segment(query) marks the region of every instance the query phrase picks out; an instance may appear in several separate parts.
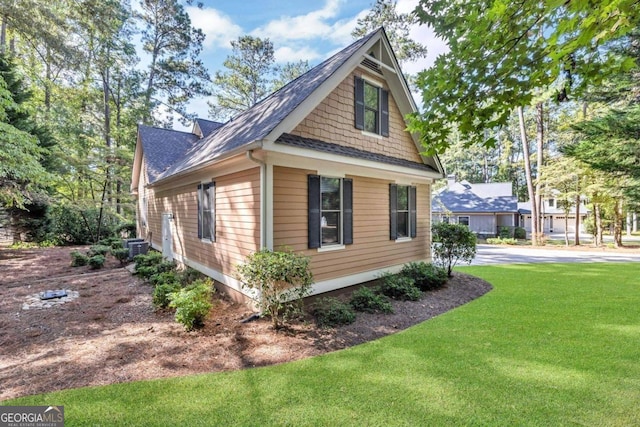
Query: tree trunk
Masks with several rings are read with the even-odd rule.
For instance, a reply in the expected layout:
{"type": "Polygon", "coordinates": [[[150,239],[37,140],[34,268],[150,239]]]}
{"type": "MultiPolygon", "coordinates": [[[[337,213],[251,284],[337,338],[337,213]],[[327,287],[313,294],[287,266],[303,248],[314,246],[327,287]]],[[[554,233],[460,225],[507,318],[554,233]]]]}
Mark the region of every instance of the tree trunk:
{"type": "Polygon", "coordinates": [[[6,17],[2,17],[2,22],[0,28],[0,54],[4,54],[6,50],[6,34],[7,28],[6,17]]]}
{"type": "Polygon", "coordinates": [[[106,174],[106,199],[108,204],[112,205],[113,201],[112,188],[112,164],[113,160],[110,128],[111,126],[111,112],[109,99],[110,83],[110,71],[108,66],[106,66],[102,73],[104,112],[104,134],[107,156],[106,161],[107,165],[106,174]]]}
{"type": "Polygon", "coordinates": [[[622,228],[623,216],[622,201],[618,198],[615,203],[614,222],[614,247],[618,248],[623,246],[622,241],[622,228]]]}
{"type": "Polygon", "coordinates": [[[575,205],[576,207],[575,212],[576,216],[575,221],[575,233],[574,242],[575,246],[579,246],[580,244],[580,205],[581,199],[579,192],[580,194],[579,190],[576,196],[575,205]]]}
{"type": "Polygon", "coordinates": [[[598,247],[602,246],[603,242],[603,230],[601,212],[600,204],[594,203],[594,211],[595,233],[594,238],[595,242],[595,246],[598,247]]]}
{"type": "Polygon", "coordinates": [[[523,108],[518,106],[517,110],[519,121],[525,170],[525,174],[529,198],[531,205],[531,228],[532,246],[538,246],[538,222],[536,219],[538,216],[535,200],[535,194],[531,170],[529,147],[526,131],[523,108]]]}
{"type": "Polygon", "coordinates": [[[568,220],[569,212],[565,210],[564,224],[565,222],[564,226],[565,232],[564,231],[565,242],[565,246],[569,246],[568,227],[568,220]]]}
{"type": "Polygon", "coordinates": [[[536,209],[538,213],[538,229],[539,233],[538,240],[538,244],[543,244],[544,228],[544,219],[542,209],[541,173],[543,164],[544,129],[544,111],[542,102],[539,102],[536,106],[536,117],[537,139],[537,160],[536,183],[535,193],[536,209]]]}

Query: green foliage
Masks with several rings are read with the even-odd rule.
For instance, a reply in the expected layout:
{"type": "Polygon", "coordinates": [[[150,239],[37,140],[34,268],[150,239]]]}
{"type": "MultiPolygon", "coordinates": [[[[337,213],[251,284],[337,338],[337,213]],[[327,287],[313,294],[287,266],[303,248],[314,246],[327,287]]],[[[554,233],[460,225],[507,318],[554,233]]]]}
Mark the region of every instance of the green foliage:
{"type": "Polygon", "coordinates": [[[353,292],[351,297],[349,303],[353,309],[360,312],[373,313],[393,313],[393,308],[391,304],[384,295],[378,293],[369,287],[363,286],[353,292]]]}
{"type": "Polygon", "coordinates": [[[149,283],[155,286],[162,284],[176,282],[180,283],[180,277],[178,272],[174,271],[166,271],[168,272],[157,273],[149,277],[149,283]]]}
{"type": "Polygon", "coordinates": [[[629,69],[629,60],[602,47],[609,41],[618,39],[637,27],[640,21],[635,0],[616,0],[597,2],[573,1],[545,1],[509,2],[492,0],[451,2],[447,0],[422,1],[416,10],[420,22],[432,28],[436,36],[448,43],[449,51],[437,58],[433,66],[419,74],[417,85],[422,89],[423,111],[412,115],[408,127],[410,131],[420,133],[429,153],[445,151],[449,147],[451,130],[457,128],[468,145],[474,144],[490,146],[495,145],[495,138],[487,135],[484,131],[506,125],[513,108],[528,106],[539,96],[554,96],[559,102],[578,95],[590,86],[599,84],[605,76],[619,69],[629,69]]]}
{"type": "Polygon", "coordinates": [[[136,270],[140,267],[145,267],[154,266],[163,262],[163,258],[161,252],[151,250],[146,254],[139,254],[134,257],[134,259],[136,270]]]}
{"type": "Polygon", "coordinates": [[[526,230],[522,227],[516,227],[514,230],[514,238],[517,239],[526,239],[526,230]]]}
{"type": "Polygon", "coordinates": [[[413,279],[409,277],[389,273],[385,273],[380,278],[380,292],[389,297],[398,300],[405,300],[416,301],[420,299],[423,293],[416,287],[413,279]]]}
{"type": "Polygon", "coordinates": [[[498,229],[498,237],[503,238],[509,238],[513,237],[512,230],[512,228],[511,227],[503,226],[499,226],[498,229]]]}
{"type": "Polygon", "coordinates": [[[88,262],[91,268],[94,269],[98,269],[102,268],[105,262],[105,257],[106,256],[97,254],[90,257],[89,256],[88,262]]]}
{"type": "Polygon", "coordinates": [[[313,281],[313,277],[309,267],[310,258],[289,251],[281,252],[263,249],[247,257],[244,263],[236,267],[242,286],[257,293],[257,304],[263,315],[271,316],[274,328],[278,328],[285,323],[291,314],[291,310],[297,308],[290,303],[299,304],[303,298],[310,294],[313,281]]]}
{"type": "Polygon", "coordinates": [[[350,305],[334,297],[322,297],[315,302],[312,308],[312,314],[314,315],[317,325],[321,327],[334,327],[353,323],[356,319],[356,315],[350,305]]]}
{"type": "Polygon", "coordinates": [[[119,260],[121,264],[125,264],[128,262],[129,258],[129,249],[125,248],[118,248],[116,249],[111,249],[111,253],[115,258],[119,260]]]}
{"type": "Polygon", "coordinates": [[[497,237],[499,238],[490,238],[486,239],[486,240],[488,244],[503,245],[517,245],[518,241],[514,238],[503,238],[497,237]]]}
{"type": "Polygon", "coordinates": [[[200,272],[190,267],[187,267],[179,273],[179,280],[182,286],[186,286],[192,283],[197,280],[206,278],[206,276],[200,272]]]}
{"type": "Polygon", "coordinates": [[[170,302],[168,307],[176,309],[175,319],[184,326],[187,331],[190,331],[197,327],[202,325],[204,320],[212,307],[211,296],[214,290],[212,281],[208,279],[206,280],[199,280],[188,286],[170,294],[169,297],[170,302]]]}
{"type": "Polygon", "coordinates": [[[420,262],[413,262],[405,265],[400,272],[400,275],[411,278],[419,289],[423,291],[428,291],[438,289],[444,286],[448,280],[447,273],[443,268],[434,265],[430,263],[420,262]]]}
{"type": "Polygon", "coordinates": [[[136,232],[137,227],[135,221],[127,221],[129,222],[124,222],[115,227],[114,231],[119,237],[128,238],[135,238],[136,232]]]}
{"type": "Polygon", "coordinates": [[[171,294],[173,294],[180,291],[181,287],[180,283],[173,281],[167,281],[156,284],[154,288],[152,295],[152,301],[154,306],[158,308],[167,308],[171,301],[171,294]]]}
{"type": "Polygon", "coordinates": [[[88,265],[89,261],[89,257],[84,254],[83,254],[76,250],[77,251],[72,251],[70,254],[72,259],[71,266],[76,267],[88,265]]]}
{"type": "Polygon", "coordinates": [[[459,224],[451,224],[440,222],[433,224],[432,229],[433,251],[434,262],[445,269],[449,277],[451,277],[453,267],[460,261],[470,263],[476,255],[476,236],[471,232],[467,226],[459,224]]]}
{"type": "Polygon", "coordinates": [[[170,272],[176,270],[176,266],[175,262],[171,261],[163,261],[155,265],[157,272],[159,273],[170,272]]]}
{"type": "Polygon", "coordinates": [[[97,255],[101,255],[105,256],[109,253],[111,249],[110,246],[104,245],[99,245],[101,244],[97,245],[94,245],[90,247],[89,252],[89,256],[97,255]]]}
{"type": "Polygon", "coordinates": [[[78,206],[67,204],[61,204],[50,207],[51,228],[52,235],[62,244],[71,245],[76,245],[89,244],[111,236],[113,227],[118,221],[117,216],[108,210],[105,210],[100,219],[100,210],[94,207],[88,208],[82,208],[78,206]]]}

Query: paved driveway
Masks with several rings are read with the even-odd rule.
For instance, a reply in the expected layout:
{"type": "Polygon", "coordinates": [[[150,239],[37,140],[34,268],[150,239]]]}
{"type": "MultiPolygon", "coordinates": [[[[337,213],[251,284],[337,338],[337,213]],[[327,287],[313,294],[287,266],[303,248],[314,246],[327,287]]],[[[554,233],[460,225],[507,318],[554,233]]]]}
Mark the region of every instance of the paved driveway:
{"type": "Polygon", "coordinates": [[[548,248],[531,248],[511,246],[478,245],[476,257],[471,265],[503,264],[524,263],[565,262],[640,262],[640,252],[630,253],[622,252],[588,251],[564,250],[548,248]]]}

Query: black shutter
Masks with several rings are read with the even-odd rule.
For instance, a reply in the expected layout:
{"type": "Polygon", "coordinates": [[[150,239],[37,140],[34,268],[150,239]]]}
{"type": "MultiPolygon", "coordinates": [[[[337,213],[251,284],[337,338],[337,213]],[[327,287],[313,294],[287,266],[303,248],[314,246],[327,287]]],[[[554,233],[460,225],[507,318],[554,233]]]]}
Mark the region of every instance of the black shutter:
{"type": "Polygon", "coordinates": [[[321,247],[320,239],[321,231],[320,190],[320,176],[314,175],[308,175],[308,246],[311,249],[321,247]]]}
{"type": "Polygon", "coordinates": [[[211,182],[209,185],[210,208],[211,220],[211,234],[210,238],[214,243],[216,239],[216,209],[215,200],[216,186],[215,182],[211,182]]]}
{"type": "Polygon", "coordinates": [[[198,223],[198,238],[201,239],[202,237],[202,204],[201,206],[202,194],[203,190],[202,189],[202,184],[198,184],[197,189],[197,201],[198,223]]]}
{"type": "Polygon", "coordinates": [[[346,245],[353,244],[353,207],[352,209],[353,201],[353,184],[352,179],[348,179],[344,178],[343,181],[343,216],[344,220],[343,229],[344,230],[343,243],[346,245]]]}
{"type": "Polygon", "coordinates": [[[397,184],[390,184],[389,201],[390,199],[390,240],[396,240],[397,238],[397,184]]]}
{"type": "Polygon", "coordinates": [[[364,98],[364,80],[356,76],[355,79],[354,89],[355,107],[355,128],[363,130],[364,128],[364,115],[365,111],[364,98]]]}
{"type": "Polygon", "coordinates": [[[389,92],[383,89],[380,89],[380,119],[381,127],[380,132],[382,136],[389,136],[389,92]]]}
{"type": "Polygon", "coordinates": [[[417,231],[416,233],[417,227],[417,208],[416,201],[417,203],[416,187],[412,185],[409,189],[409,198],[410,220],[410,237],[412,238],[416,237],[417,231]]]}

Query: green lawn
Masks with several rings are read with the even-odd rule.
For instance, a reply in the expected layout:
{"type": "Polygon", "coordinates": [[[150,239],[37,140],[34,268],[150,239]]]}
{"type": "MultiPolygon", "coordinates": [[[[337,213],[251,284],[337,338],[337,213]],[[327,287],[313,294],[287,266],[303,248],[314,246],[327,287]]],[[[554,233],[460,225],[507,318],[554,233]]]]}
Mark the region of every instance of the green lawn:
{"type": "Polygon", "coordinates": [[[242,425],[403,426],[442,425],[562,425],[619,426],[640,425],[640,264],[539,264],[531,265],[477,267],[460,269],[490,281],[496,288],[482,298],[446,314],[384,339],[332,354],[278,366],[225,373],[72,390],[14,400],[4,404],[65,405],[66,425],[242,425]]]}

